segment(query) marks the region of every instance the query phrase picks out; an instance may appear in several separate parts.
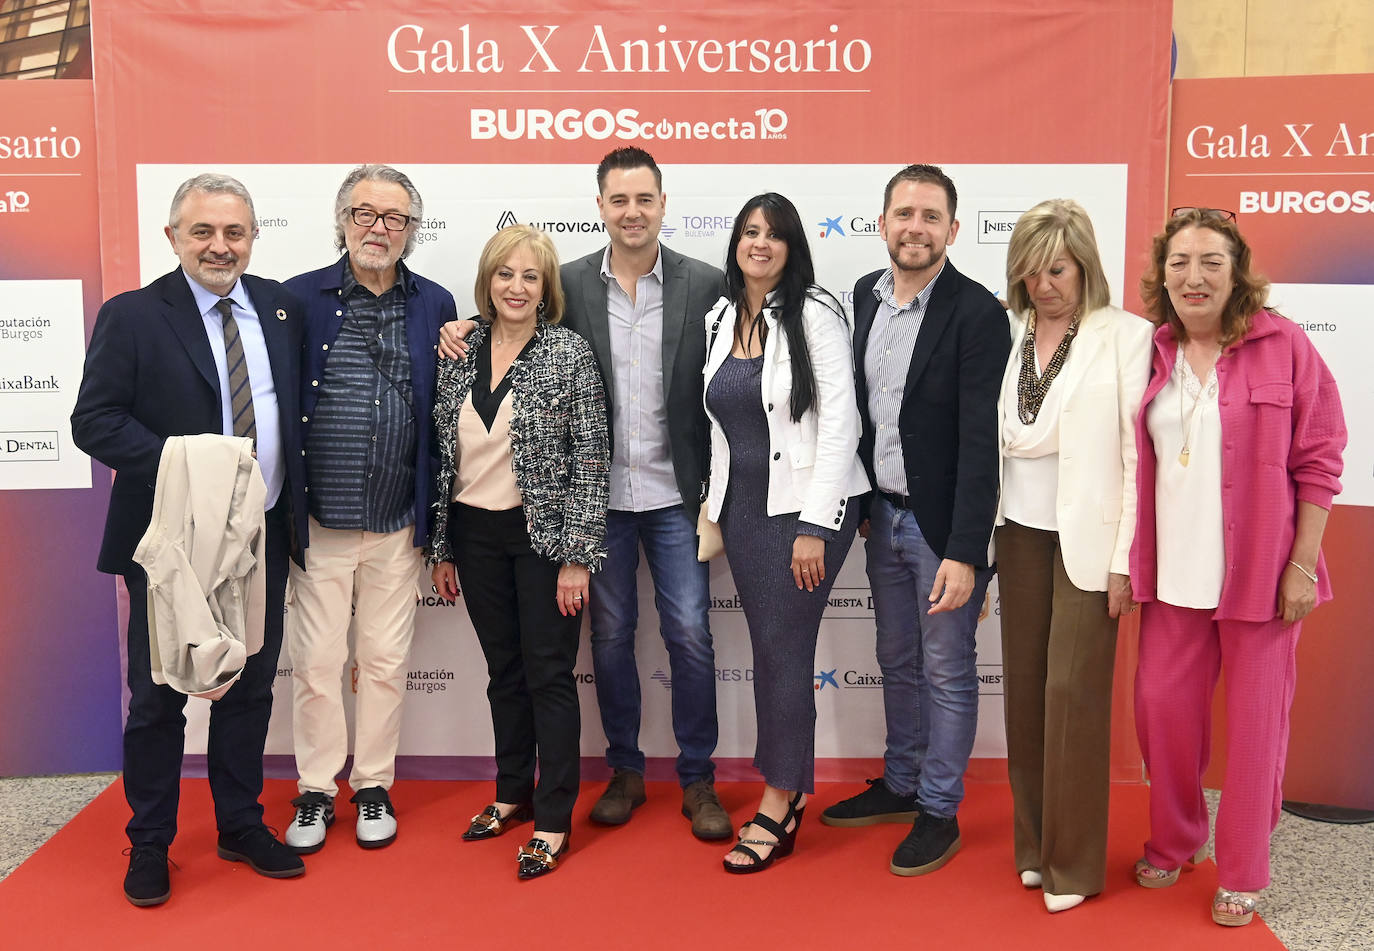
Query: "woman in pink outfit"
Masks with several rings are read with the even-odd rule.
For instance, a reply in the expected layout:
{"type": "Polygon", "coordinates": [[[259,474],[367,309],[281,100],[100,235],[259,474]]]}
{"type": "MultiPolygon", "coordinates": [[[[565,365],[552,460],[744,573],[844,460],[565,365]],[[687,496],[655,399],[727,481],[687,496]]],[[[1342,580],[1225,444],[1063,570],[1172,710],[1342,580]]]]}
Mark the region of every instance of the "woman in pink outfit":
{"type": "Polygon", "coordinates": [[[1136,708],[1138,736],[1151,780],[1151,834],[1134,872],[1139,885],[1156,889],[1174,883],[1180,867],[1206,845],[1209,829],[1201,781],[1209,757],[1211,700],[1220,670],[1226,673],[1227,761],[1215,834],[1220,886],[1210,909],[1217,924],[1242,926],[1252,919],[1259,891],[1269,883],[1269,838],[1277,821],[1296,669],[1295,652],[1302,619],[1331,593],[1320,546],[1332,498],[1339,490],[1346,431],[1335,381],[1301,327],[1265,307],[1269,283],[1251,271],[1251,254],[1229,211],[1179,208],[1153,244],[1152,268],[1142,277],[1142,297],[1156,324],[1151,376],[1137,421],[1138,524],[1129,560],[1133,594],[1142,605],[1136,708]]]}

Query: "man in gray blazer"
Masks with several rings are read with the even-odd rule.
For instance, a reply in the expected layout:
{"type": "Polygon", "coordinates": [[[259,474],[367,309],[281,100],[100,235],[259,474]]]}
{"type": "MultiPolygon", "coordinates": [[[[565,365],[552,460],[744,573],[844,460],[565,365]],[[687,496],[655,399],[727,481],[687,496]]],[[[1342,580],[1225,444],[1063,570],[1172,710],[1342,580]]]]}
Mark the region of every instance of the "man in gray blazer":
{"type": "Polygon", "coordinates": [[[658,240],[666,206],[659,169],[651,155],[639,148],[620,148],[606,155],[597,168],[598,207],[609,237],[608,247],[562,266],[562,281],[567,304],[564,323],[586,337],[596,353],[610,402],[612,433],[611,491],[606,540],[609,553],[601,571],[592,576],[589,607],[596,688],[613,779],[590,813],[595,823],[621,825],[644,800],[645,757],[638,744],[641,702],[634,646],[639,607],[636,579],[641,544],[653,579],[660,630],[669,654],[674,732],[680,749],[676,767],[693,833],[704,840],[728,838],[733,830],[713,788],[717,726],[714,654],[708,619],[709,567],[696,560],[696,523],[707,466],[708,430],[702,400],[702,369],[705,358],[704,316],[725,290],[721,270],[663,247],[658,240]]]}

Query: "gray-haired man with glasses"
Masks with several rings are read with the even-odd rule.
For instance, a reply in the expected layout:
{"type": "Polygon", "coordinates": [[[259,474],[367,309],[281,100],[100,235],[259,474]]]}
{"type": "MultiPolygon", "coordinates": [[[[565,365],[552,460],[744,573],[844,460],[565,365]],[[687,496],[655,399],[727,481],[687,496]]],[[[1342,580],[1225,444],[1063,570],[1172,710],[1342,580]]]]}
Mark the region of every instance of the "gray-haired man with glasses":
{"type": "Polygon", "coordinates": [[[439,325],[457,316],[453,296],[444,288],[411,272],[402,262],[414,246],[423,208],[420,195],[406,175],[385,165],[362,165],[349,172],[335,201],[336,247],[346,253],[335,263],[286,283],[305,305],[306,320],[302,375],[302,422],[310,519],[304,571],[292,566],[294,597],[288,612],[286,639],[293,666],[293,732],[299,779],[295,814],[285,842],[301,854],[320,850],[333,818],[336,777],[344,765],[349,746],[340,677],[349,659],[348,631],[354,628],[354,763],[348,779],[357,809],[356,841],[364,848],[381,848],[395,839],[397,824],[390,798],[416,604],[416,582],[427,537],[431,486],[429,434],[439,325]]]}

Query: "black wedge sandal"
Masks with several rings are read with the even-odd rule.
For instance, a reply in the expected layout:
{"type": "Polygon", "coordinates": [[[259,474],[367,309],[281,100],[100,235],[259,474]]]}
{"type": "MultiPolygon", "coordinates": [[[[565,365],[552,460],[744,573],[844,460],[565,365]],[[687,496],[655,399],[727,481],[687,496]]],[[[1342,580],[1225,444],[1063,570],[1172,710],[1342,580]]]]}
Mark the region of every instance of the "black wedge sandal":
{"type": "Polygon", "coordinates": [[[725,871],[736,874],[748,874],[768,869],[776,859],[790,855],[794,850],[796,839],[805,810],[796,808],[803,795],[799,790],[789,803],[787,812],[780,823],[760,813],[756,813],[750,823],[775,836],[775,840],[744,839],[742,833],[738,843],[731,849],[752,859],[750,864],[734,864],[722,858],[725,871]],[[771,846],[772,850],[765,858],[761,858],[750,846],[771,846]],[[790,822],[792,827],[790,832],[785,831],[790,822]]]}

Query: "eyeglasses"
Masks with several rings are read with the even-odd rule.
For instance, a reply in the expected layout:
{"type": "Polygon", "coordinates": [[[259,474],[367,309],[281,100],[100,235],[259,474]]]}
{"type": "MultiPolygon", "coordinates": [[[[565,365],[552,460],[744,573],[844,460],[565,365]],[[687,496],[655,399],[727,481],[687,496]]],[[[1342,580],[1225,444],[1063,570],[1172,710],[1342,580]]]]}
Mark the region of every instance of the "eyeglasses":
{"type": "Polygon", "coordinates": [[[1216,218],[1227,221],[1235,222],[1237,219],[1234,211],[1222,209],[1190,206],[1182,206],[1171,209],[1171,217],[1183,217],[1195,213],[1204,218],[1216,218]]]}
{"type": "Polygon", "coordinates": [[[404,231],[414,217],[397,213],[390,213],[380,214],[373,210],[364,208],[354,207],[349,210],[354,223],[361,227],[371,228],[380,217],[386,230],[395,232],[404,231]]]}

